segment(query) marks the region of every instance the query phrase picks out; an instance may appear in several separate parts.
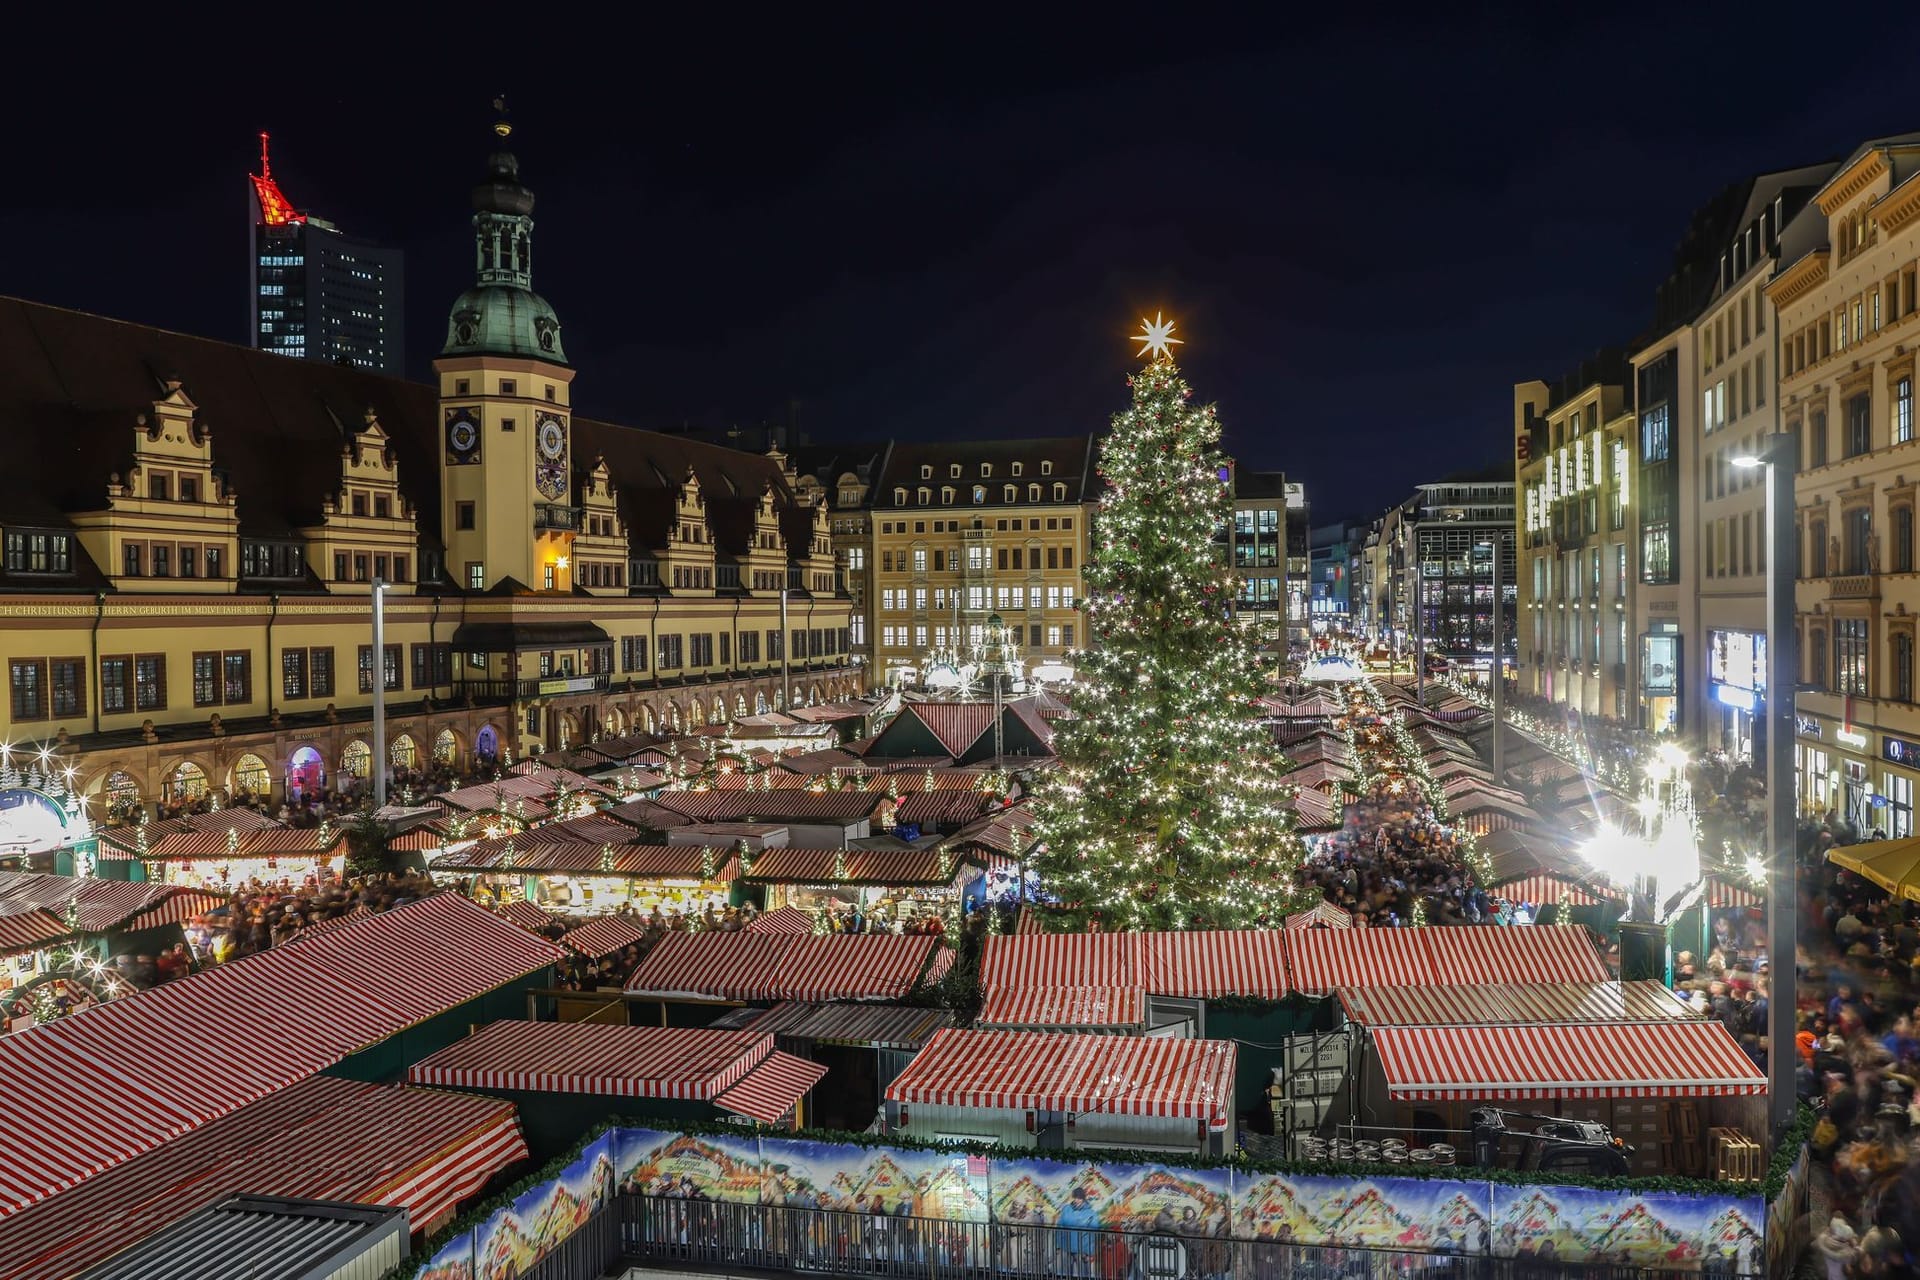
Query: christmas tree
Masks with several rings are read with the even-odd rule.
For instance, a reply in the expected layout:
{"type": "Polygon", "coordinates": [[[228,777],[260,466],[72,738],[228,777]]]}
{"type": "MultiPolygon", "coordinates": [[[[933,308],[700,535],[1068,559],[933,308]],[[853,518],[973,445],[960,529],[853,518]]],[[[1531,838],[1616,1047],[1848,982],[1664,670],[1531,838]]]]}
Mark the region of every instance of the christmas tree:
{"type": "Polygon", "coordinates": [[[1233,516],[1215,409],[1190,405],[1190,391],[1169,353],[1171,323],[1145,324],[1146,366],[1132,376],[1133,405],[1115,417],[1099,458],[1106,489],[1094,525],[1094,551],[1085,569],[1088,649],[1077,655],[1071,717],[1056,724],[1060,768],[1042,775],[1035,798],[1044,888],[1083,919],[1097,919],[1104,928],[1165,930],[1276,927],[1299,896],[1294,878],[1300,855],[1280,759],[1255,702],[1263,686],[1252,646],[1230,615],[1233,576],[1214,538],[1233,516]]]}

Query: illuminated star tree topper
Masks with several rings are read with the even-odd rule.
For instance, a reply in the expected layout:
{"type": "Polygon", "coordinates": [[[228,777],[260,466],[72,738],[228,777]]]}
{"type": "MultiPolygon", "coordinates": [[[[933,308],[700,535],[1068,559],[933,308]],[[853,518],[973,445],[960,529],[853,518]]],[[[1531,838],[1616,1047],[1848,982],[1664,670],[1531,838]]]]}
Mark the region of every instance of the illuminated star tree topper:
{"type": "Polygon", "coordinates": [[[1137,356],[1151,362],[1172,361],[1171,345],[1184,345],[1184,339],[1170,337],[1176,325],[1173,321],[1164,319],[1157,311],[1155,317],[1150,321],[1143,318],[1141,322],[1141,332],[1132,336],[1132,340],[1143,345],[1137,356]]]}

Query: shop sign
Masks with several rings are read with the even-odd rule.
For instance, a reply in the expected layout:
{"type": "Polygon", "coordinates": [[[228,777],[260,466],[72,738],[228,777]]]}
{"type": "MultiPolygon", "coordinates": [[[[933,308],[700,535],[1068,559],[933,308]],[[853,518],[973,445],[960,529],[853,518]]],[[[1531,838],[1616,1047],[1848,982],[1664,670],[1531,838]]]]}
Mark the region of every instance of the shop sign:
{"type": "Polygon", "coordinates": [[[1643,691],[1650,695],[1673,695],[1677,690],[1678,636],[1664,634],[1648,634],[1642,636],[1642,659],[1643,691]]]}
{"type": "Polygon", "coordinates": [[[1809,716],[1796,716],[1796,733],[1800,737],[1818,740],[1823,736],[1823,729],[1821,723],[1817,718],[1809,716]]]}
{"type": "Polygon", "coordinates": [[[1708,633],[1709,682],[1764,695],[1766,687],[1767,648],[1765,635],[1742,631],[1713,630],[1708,633]]]}
{"type": "Polygon", "coordinates": [[[1843,728],[1835,732],[1835,740],[1838,744],[1858,750],[1864,750],[1868,744],[1868,738],[1866,734],[1847,728],[1843,728]]]}
{"type": "Polygon", "coordinates": [[[1920,766],[1920,742],[1888,736],[1884,736],[1882,742],[1882,754],[1888,761],[1913,766],[1920,766]]]}

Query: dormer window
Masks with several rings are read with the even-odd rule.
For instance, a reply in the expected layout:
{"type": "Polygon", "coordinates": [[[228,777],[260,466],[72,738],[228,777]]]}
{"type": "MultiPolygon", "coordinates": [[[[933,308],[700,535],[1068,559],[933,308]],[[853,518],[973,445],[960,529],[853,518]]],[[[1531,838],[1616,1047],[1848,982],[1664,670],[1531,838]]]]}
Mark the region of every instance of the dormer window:
{"type": "Polygon", "coordinates": [[[5,570],[11,574],[29,573],[38,574],[69,574],[72,569],[70,535],[63,533],[17,530],[7,530],[4,539],[5,570]]]}
{"type": "Polygon", "coordinates": [[[1036,483],[1028,485],[1028,501],[1031,503],[1037,503],[1041,501],[1041,486],[1036,483]]]}
{"type": "Polygon", "coordinates": [[[973,489],[973,502],[977,505],[983,504],[986,500],[986,487],[983,485],[976,485],[973,489]]]}
{"type": "Polygon", "coordinates": [[[992,474],[992,464],[983,462],[980,467],[980,476],[983,478],[990,478],[992,474]]]}
{"type": "Polygon", "coordinates": [[[922,486],[917,491],[917,498],[919,505],[925,506],[930,504],[931,499],[931,492],[929,488],[922,486]]]}
{"type": "Polygon", "coordinates": [[[1043,460],[1041,463],[1041,473],[1043,476],[1052,474],[1053,463],[1049,460],[1043,460]]]}
{"type": "Polygon", "coordinates": [[[954,501],[955,493],[954,489],[950,486],[946,486],[941,488],[941,501],[942,505],[952,505],[954,501]]]}
{"type": "Polygon", "coordinates": [[[1017,502],[1017,486],[1010,484],[1003,486],[1003,501],[1011,504],[1017,502]]]}
{"type": "Polygon", "coordinates": [[[932,467],[928,464],[923,464],[920,469],[920,479],[930,479],[932,474],[932,467]]]}
{"type": "Polygon", "coordinates": [[[960,478],[962,471],[962,466],[958,463],[954,463],[950,465],[950,478],[956,479],[960,478]]]}
{"type": "Polygon", "coordinates": [[[903,487],[895,489],[895,502],[897,506],[904,506],[907,502],[907,490],[903,487]]]}
{"type": "Polygon", "coordinates": [[[1066,486],[1062,483],[1056,482],[1053,487],[1053,500],[1056,502],[1064,502],[1066,499],[1066,486]]]}
{"type": "Polygon", "coordinates": [[[1023,464],[1017,461],[1010,464],[1010,474],[1015,477],[1020,477],[1023,473],[1023,464]]]}

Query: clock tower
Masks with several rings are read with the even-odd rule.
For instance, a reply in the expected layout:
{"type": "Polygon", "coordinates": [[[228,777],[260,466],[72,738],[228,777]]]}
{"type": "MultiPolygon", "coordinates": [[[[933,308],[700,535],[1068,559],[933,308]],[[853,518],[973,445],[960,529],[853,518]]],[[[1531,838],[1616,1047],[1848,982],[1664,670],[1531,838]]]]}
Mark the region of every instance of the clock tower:
{"type": "Polygon", "coordinates": [[[488,589],[508,577],[534,589],[570,590],[571,543],[575,530],[572,497],[570,383],[574,372],[566,363],[558,319],[550,305],[530,288],[533,193],[521,185],[503,100],[495,100],[494,144],[485,180],[472,191],[476,284],[461,294],[450,312],[447,340],[435,364],[441,403],[441,517],[448,575],[468,589],[488,589]]]}

